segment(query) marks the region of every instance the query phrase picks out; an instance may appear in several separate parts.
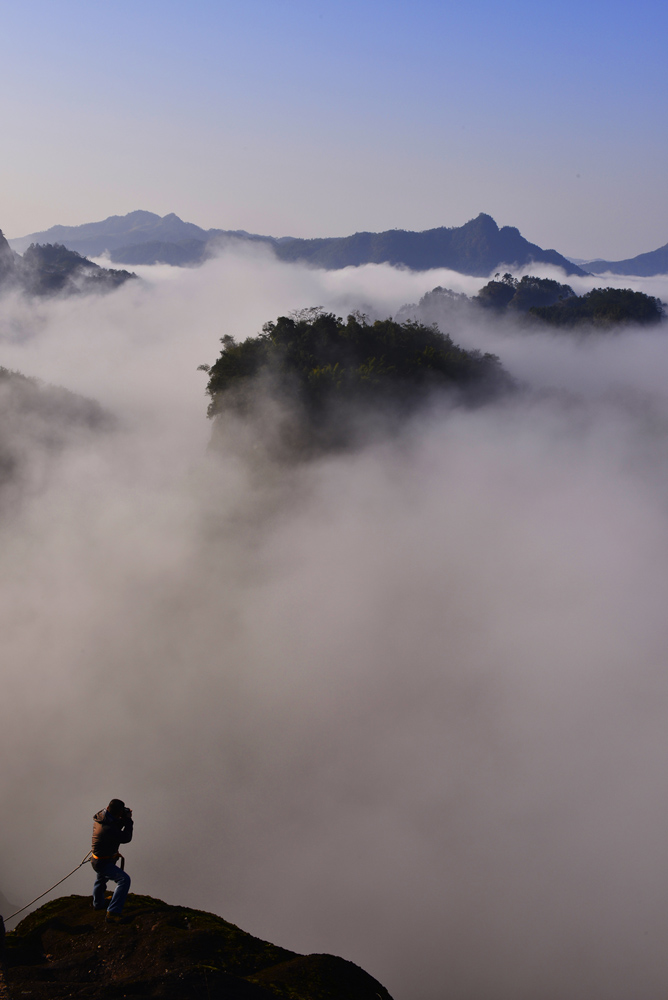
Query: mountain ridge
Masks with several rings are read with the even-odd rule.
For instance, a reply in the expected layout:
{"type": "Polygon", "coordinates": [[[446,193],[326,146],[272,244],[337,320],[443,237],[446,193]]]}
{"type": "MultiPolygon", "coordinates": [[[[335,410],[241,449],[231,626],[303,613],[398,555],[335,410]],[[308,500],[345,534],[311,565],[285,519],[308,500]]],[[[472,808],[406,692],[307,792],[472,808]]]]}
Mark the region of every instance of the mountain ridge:
{"type": "Polygon", "coordinates": [[[172,212],[163,217],[144,210],[135,210],[123,216],[114,215],[98,222],[86,223],[76,226],[57,225],[45,230],[9,240],[9,245],[20,254],[32,243],[61,243],[82,254],[96,256],[125,244],[146,242],[157,239],[170,242],[185,239],[207,239],[221,230],[205,230],[195,224],[185,222],[172,212]],[[127,239],[132,234],[140,239],[127,239]]]}
{"type": "Polygon", "coordinates": [[[668,243],[652,251],[639,254],[634,257],[616,261],[597,259],[587,262],[585,267],[594,274],[610,273],[624,275],[634,275],[647,277],[662,274],[668,274],[668,243]]]}
{"type": "Polygon", "coordinates": [[[491,216],[481,212],[477,217],[458,227],[439,227],[419,232],[404,230],[390,230],[380,233],[360,232],[349,237],[309,240],[284,240],[276,251],[280,259],[290,261],[300,260],[330,269],[335,269],[367,263],[388,263],[418,270],[445,268],[483,278],[499,267],[521,267],[531,263],[544,263],[560,267],[569,275],[583,275],[587,273],[554,250],[546,250],[524,239],[516,227],[499,227],[491,216]]]}
{"type": "Polygon", "coordinates": [[[483,213],[459,227],[438,227],[419,232],[397,229],[379,233],[359,232],[349,236],[308,239],[265,236],[240,230],[205,229],[183,221],[173,213],[163,217],[137,209],[125,216],[111,216],[101,222],[72,227],[55,226],[48,230],[9,240],[12,248],[19,252],[31,243],[57,241],[86,256],[97,256],[109,251],[113,263],[152,263],[197,264],[222,246],[237,241],[260,243],[270,247],[279,259],[333,270],[370,263],[387,263],[416,270],[443,268],[483,277],[502,267],[521,267],[531,264],[547,264],[562,268],[567,275],[586,275],[585,271],[554,250],[545,250],[525,239],[516,227],[499,227],[491,216],[483,213]]]}

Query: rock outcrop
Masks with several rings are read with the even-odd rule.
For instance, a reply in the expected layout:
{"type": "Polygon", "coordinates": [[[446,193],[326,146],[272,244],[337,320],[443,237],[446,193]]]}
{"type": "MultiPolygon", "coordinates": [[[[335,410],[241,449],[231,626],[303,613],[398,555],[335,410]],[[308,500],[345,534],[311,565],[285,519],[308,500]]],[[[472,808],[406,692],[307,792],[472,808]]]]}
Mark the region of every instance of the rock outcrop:
{"type": "Polygon", "coordinates": [[[213,914],[165,903],[152,897],[130,894],[125,909],[126,925],[106,925],[104,912],[93,911],[90,897],[70,896],[54,900],[29,915],[5,938],[9,989],[13,998],[29,995],[34,1000],[119,1000],[124,997],[143,997],[170,1000],[362,1000],[392,1000],[384,987],[355,964],[330,955],[303,956],[260,940],[213,914]]]}

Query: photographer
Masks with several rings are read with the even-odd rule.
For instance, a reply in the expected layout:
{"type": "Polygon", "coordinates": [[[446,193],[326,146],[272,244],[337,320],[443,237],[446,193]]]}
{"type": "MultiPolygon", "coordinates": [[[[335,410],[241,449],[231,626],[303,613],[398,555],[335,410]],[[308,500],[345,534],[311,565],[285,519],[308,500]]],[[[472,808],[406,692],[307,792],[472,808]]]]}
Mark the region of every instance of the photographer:
{"type": "Polygon", "coordinates": [[[131,880],[124,870],[115,863],[119,858],[118,847],[131,841],[133,833],[132,811],[119,799],[112,799],[107,808],[98,812],[94,817],[91,864],[97,876],[95,881],[93,893],[93,907],[97,910],[107,909],[106,921],[112,923],[119,923],[122,919],[122,911],[130,886],[131,880]],[[106,887],[109,879],[117,884],[108,908],[106,904],[106,887]]]}

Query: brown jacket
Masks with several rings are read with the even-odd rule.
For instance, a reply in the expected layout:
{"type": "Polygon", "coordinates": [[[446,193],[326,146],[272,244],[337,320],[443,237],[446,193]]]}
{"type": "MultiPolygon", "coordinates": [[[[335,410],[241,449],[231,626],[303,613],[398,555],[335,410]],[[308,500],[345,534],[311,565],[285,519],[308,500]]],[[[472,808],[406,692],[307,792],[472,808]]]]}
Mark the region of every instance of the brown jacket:
{"type": "Polygon", "coordinates": [[[120,819],[113,816],[104,808],[94,816],[94,821],[92,843],[92,852],[97,859],[112,860],[118,855],[118,849],[120,845],[130,842],[133,834],[133,821],[129,814],[120,819]]]}

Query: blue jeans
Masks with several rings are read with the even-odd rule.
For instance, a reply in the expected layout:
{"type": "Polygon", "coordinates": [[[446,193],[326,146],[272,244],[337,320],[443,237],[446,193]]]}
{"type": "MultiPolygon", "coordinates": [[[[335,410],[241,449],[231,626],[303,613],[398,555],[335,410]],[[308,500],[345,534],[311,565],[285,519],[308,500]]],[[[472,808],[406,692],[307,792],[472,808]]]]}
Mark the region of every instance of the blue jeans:
{"type": "Polygon", "coordinates": [[[129,875],[111,861],[100,861],[96,863],[97,869],[93,892],[93,907],[100,909],[104,908],[106,901],[105,892],[109,879],[117,884],[107,910],[108,914],[121,915],[125,901],[129,891],[131,882],[129,875]]]}

